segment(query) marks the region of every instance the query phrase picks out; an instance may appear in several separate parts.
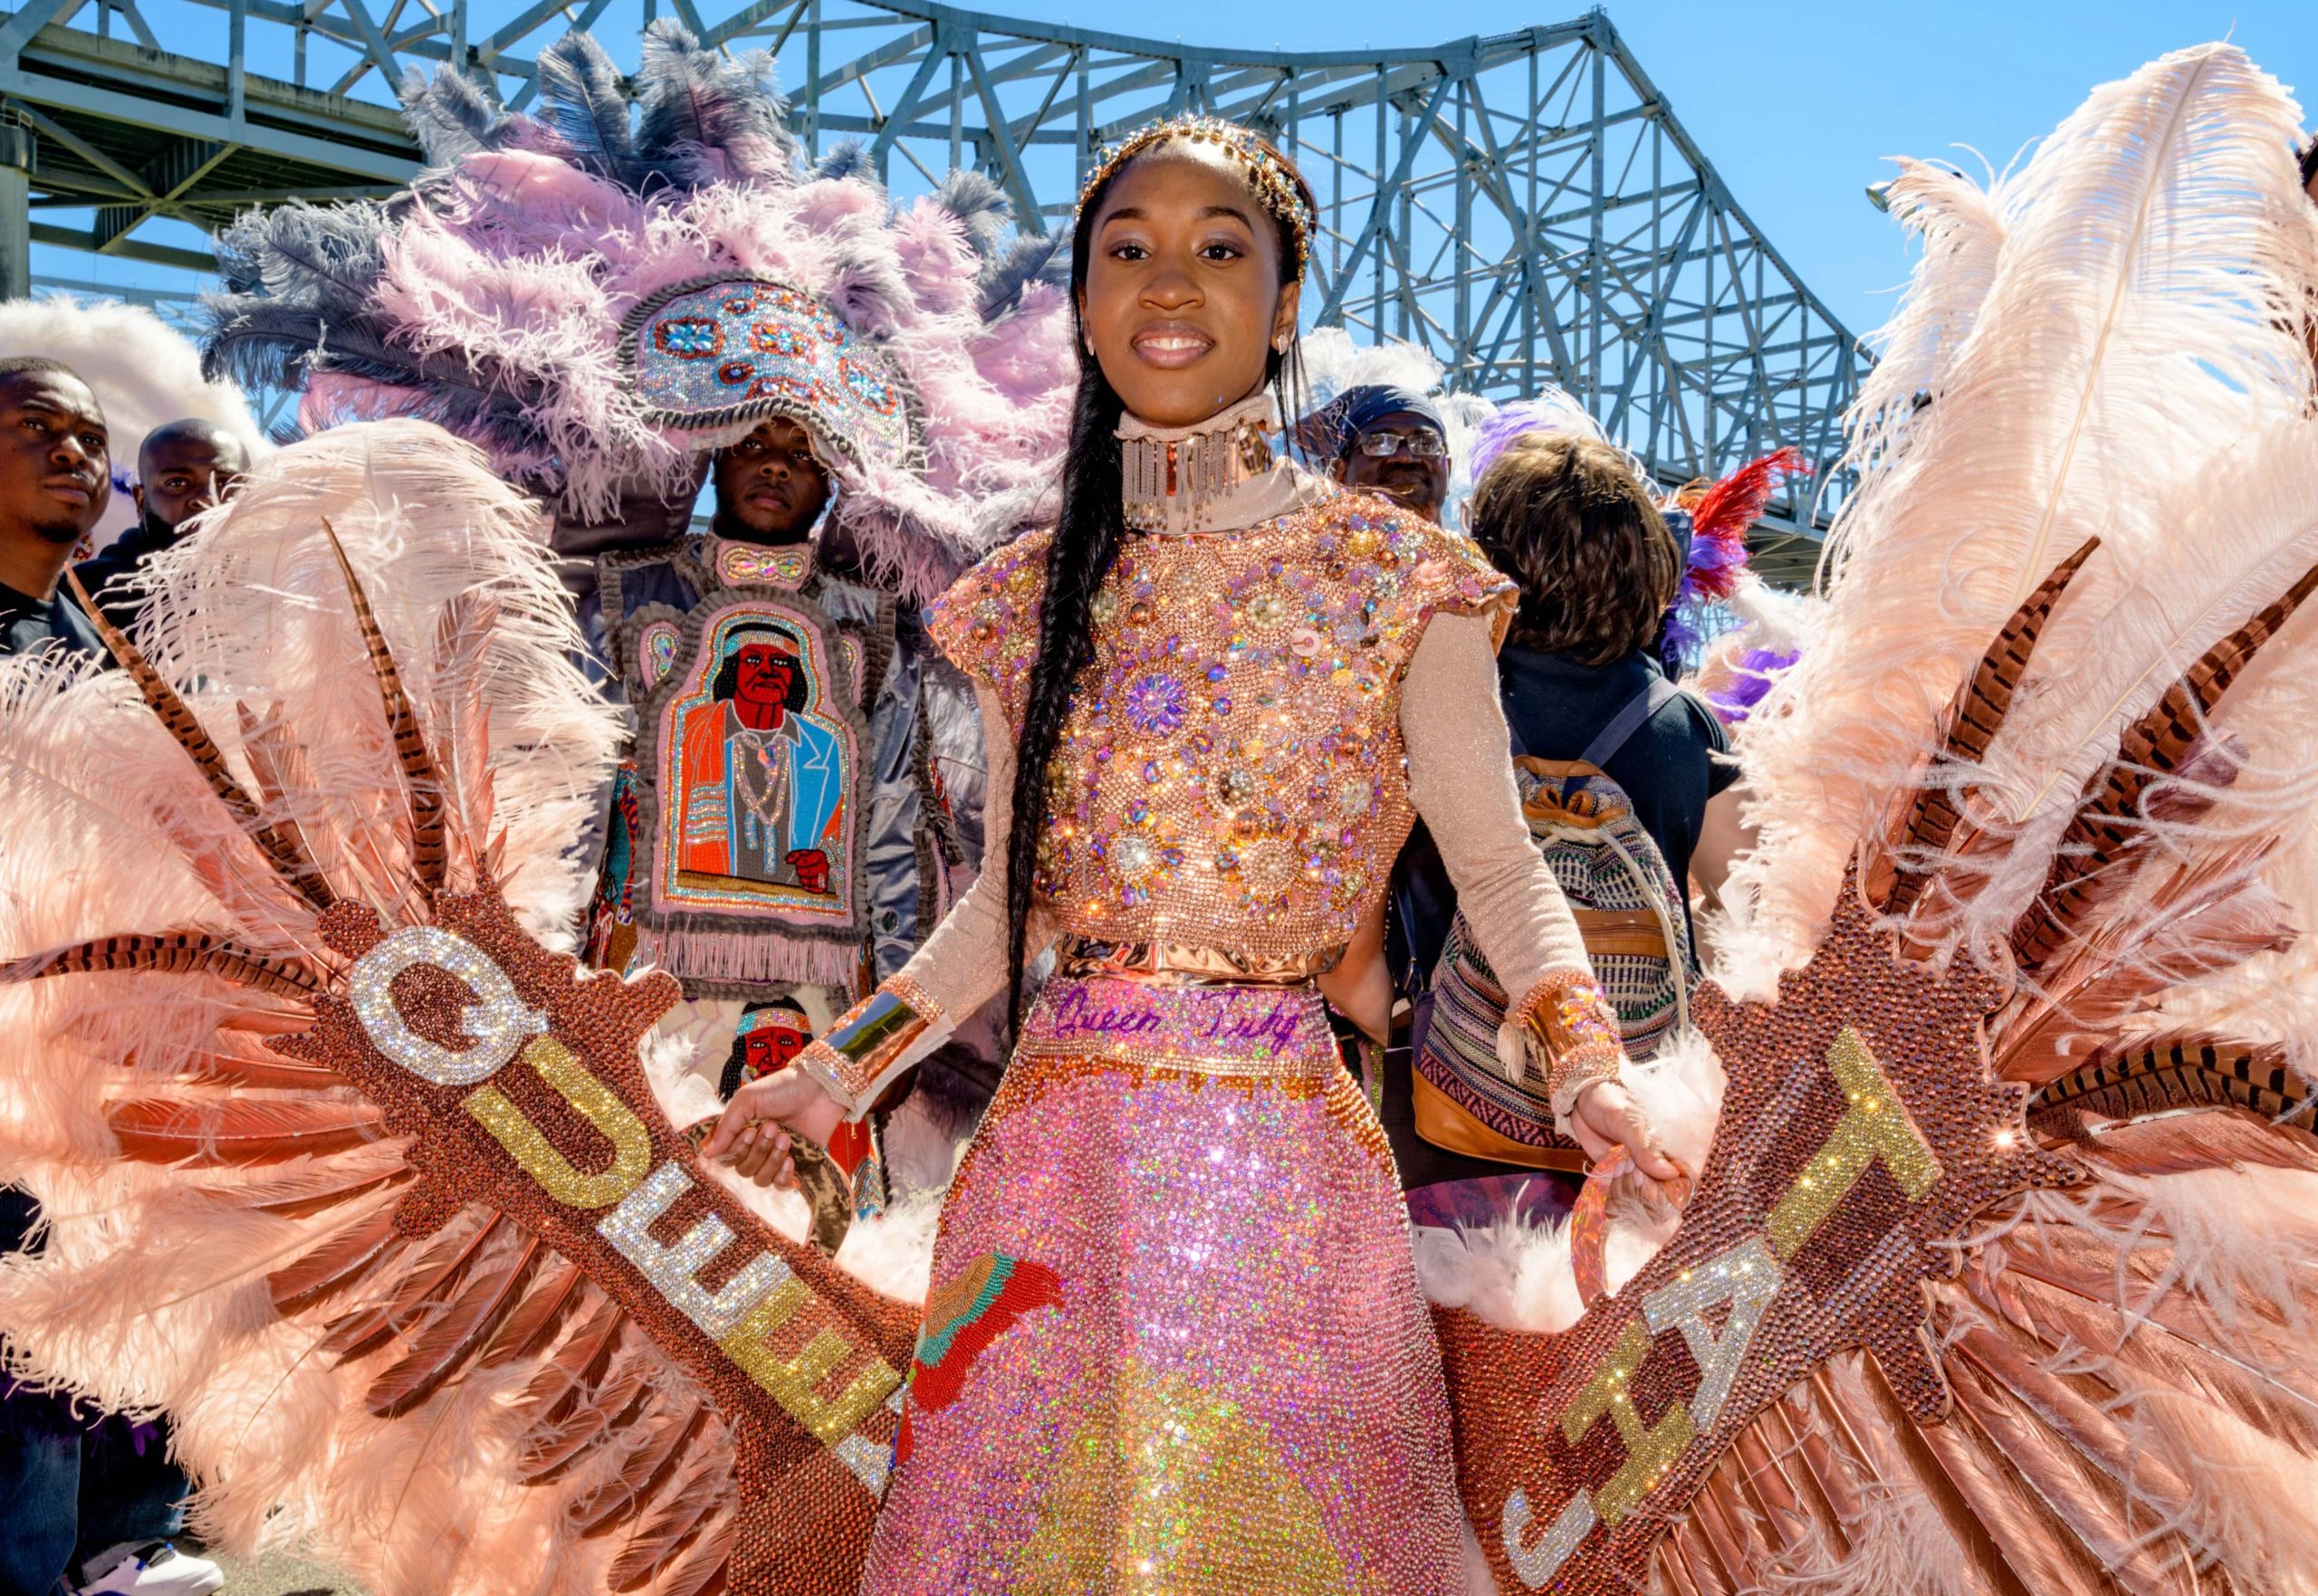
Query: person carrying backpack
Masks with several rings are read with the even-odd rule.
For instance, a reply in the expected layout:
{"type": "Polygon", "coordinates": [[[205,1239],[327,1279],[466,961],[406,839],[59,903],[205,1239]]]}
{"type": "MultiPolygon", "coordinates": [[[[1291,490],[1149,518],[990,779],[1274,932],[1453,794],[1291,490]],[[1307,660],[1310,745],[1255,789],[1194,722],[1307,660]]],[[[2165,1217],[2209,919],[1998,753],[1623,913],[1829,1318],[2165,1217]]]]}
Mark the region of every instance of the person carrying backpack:
{"type": "MultiPolygon", "coordinates": [[[[1643,484],[1614,447],[1568,434],[1532,433],[1514,440],[1484,473],[1463,513],[1489,559],[1520,587],[1519,609],[1498,665],[1524,814],[1578,922],[1597,974],[1617,1010],[1627,1056],[1644,1060],[1682,1019],[1697,964],[1687,893],[1710,806],[1738,776],[1719,721],[1669,679],[1650,648],[1683,573],[1683,551],[1643,484]]],[[[1386,1054],[1381,1111],[1417,1224],[1470,1223],[1558,1206],[1568,1188],[1529,1171],[1582,1171],[1584,1153],[1555,1127],[1541,1083],[1508,1077],[1494,1047],[1506,996],[1455,913],[1455,896],[1421,829],[1396,868],[1387,956],[1413,1008],[1411,1046],[1386,1054]]]]}

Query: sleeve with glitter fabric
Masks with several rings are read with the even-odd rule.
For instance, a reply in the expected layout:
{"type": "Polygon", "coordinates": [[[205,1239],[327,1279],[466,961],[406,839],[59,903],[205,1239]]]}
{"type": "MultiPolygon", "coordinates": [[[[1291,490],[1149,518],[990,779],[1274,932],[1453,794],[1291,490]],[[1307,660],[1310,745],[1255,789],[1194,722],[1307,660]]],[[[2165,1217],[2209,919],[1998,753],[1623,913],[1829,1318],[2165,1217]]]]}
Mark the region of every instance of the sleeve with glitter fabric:
{"type": "Polygon", "coordinates": [[[1586,1084],[1614,1075],[1623,1061],[1614,1018],[1593,975],[1577,927],[1557,882],[1534,846],[1520,811],[1495,665],[1496,618],[1485,614],[1436,616],[1416,645],[1403,683],[1400,715],[1413,803],[1432,833],[1459,894],[1459,906],[1509,994],[1516,995],[1499,1038],[1499,1055],[1510,1072],[1532,1066],[1546,1073],[1556,1114],[1566,1116],[1586,1084]]]}
{"type": "Polygon", "coordinates": [[[924,612],[927,629],[944,657],[980,685],[995,689],[1011,724],[1018,722],[1023,709],[1023,690],[1035,648],[1050,533],[1032,531],[1015,540],[969,570],[924,612]]]}
{"type": "MultiPolygon", "coordinates": [[[[1006,709],[992,686],[977,687],[989,758],[984,869],[905,965],[800,1053],[798,1062],[857,1119],[875,1104],[900,1075],[934,1050],[963,1018],[996,995],[1007,979],[1007,847],[1013,783],[1013,734],[1006,709]]],[[[1038,951],[1047,937],[1042,916],[1033,914],[1030,951],[1038,951]]]]}

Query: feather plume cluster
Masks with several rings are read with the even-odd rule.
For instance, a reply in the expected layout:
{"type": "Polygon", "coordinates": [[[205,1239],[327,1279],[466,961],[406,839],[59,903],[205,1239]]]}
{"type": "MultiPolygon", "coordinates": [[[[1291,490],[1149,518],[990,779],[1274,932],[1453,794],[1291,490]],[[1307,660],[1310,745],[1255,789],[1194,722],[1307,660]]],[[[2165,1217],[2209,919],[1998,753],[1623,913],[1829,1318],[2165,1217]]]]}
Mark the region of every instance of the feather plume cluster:
{"type": "MultiPolygon", "coordinates": [[[[415,1172],[377,1107],[330,1070],[269,1051],[269,1039],[304,1028],[330,959],[317,925],[328,903],[366,899],[389,923],[424,921],[430,894],[493,886],[541,940],[564,942],[587,873],[569,851],[609,772],[620,729],[571,664],[581,645],[545,550],[545,516],[496,477],[480,452],[417,420],[349,425],[283,450],[203,530],[148,566],[140,649],[110,674],[47,654],[0,661],[0,798],[29,817],[0,848],[0,1169],[44,1205],[45,1251],[0,1259],[8,1371],[134,1413],[170,1412],[178,1452],[201,1483],[194,1521],[206,1540],[241,1551],[305,1542],[381,1591],[589,1591],[671,1577],[661,1565],[684,1547],[653,1510],[671,1489],[698,1508],[732,1473],[733,1439],[704,1392],[570,1266],[498,1213],[475,1208],[417,1240],[393,1223],[415,1172]]],[[[866,1235],[854,1249],[880,1277],[906,1278],[922,1247],[905,1226],[893,1245],[866,1235]]],[[[675,1060],[651,1070],[665,1113],[697,1119],[703,1088],[675,1060]]],[[[754,1204],[800,1231],[793,1197],[754,1204]]]]}
{"type": "Polygon", "coordinates": [[[984,178],[955,174],[937,193],[897,208],[868,174],[844,161],[804,170],[762,52],[729,59],[666,21],[648,29],[633,95],[594,40],[575,33],[542,53],[537,114],[493,113],[455,73],[406,86],[406,108],[435,165],[390,204],[287,207],[244,217],[219,240],[226,289],[209,301],[211,368],[243,379],[302,389],[305,426],[402,414],[433,421],[479,444],[510,479],[557,500],[566,548],[638,499],[686,502],[698,485],[698,452],[747,427],[694,435],[652,425],[621,376],[622,320],[654,291],[718,274],[770,276],[813,294],[896,360],[916,396],[924,430],[923,472],[839,462],[836,521],[876,572],[913,598],[928,599],[1025,517],[1056,473],[1077,375],[1053,239],[1010,238],[1007,202],[984,178]]]}
{"type": "MultiPolygon", "coordinates": [[[[196,1522],[217,1543],[246,1548],[313,1537],[383,1589],[471,1589],[459,1569],[475,1556],[536,1560],[560,1532],[549,1503],[527,1504],[504,1412],[531,1373],[520,1362],[476,1369],[424,1428],[366,1408],[365,1391],[402,1352],[349,1326],[428,1278],[410,1266],[337,1295],[338,1327],[283,1316],[280,1270],[343,1227],[342,1281],[386,1246],[385,1217],[408,1171],[374,1110],[333,1076],[265,1052],[267,1036],[302,1025],[292,999],[321,956],[315,904],[269,874],[218,787],[246,794],[268,836],[384,908],[402,903],[425,849],[342,571],[323,525],[333,527],[396,660],[409,713],[437,753],[448,885],[494,874],[541,929],[568,921],[580,884],[563,852],[608,769],[618,729],[569,664],[579,642],[543,555],[543,518],[492,474],[481,454],[417,421],[344,427],[283,451],[254,474],[228,509],[145,569],[152,691],[178,696],[177,737],[139,699],[139,679],[32,656],[0,662],[0,798],[30,817],[0,851],[0,947],[19,955],[99,941],[98,964],[138,972],[0,985],[0,1179],[29,1187],[45,1205],[46,1253],[0,1263],[0,1310],[15,1372],[85,1390],[110,1407],[173,1414],[178,1448],[204,1480],[196,1522]],[[167,924],[189,952],[175,961],[140,957],[130,933],[167,924]],[[246,977],[252,963],[296,978],[282,997],[246,977]],[[215,775],[187,757],[189,737],[207,747],[215,775]]],[[[426,1254],[437,1284],[509,1278],[532,1266],[509,1227],[483,1225],[426,1254]]]]}
{"type": "MultiPolygon", "coordinates": [[[[1851,423],[1858,489],[1843,511],[1810,646],[1746,723],[1738,741],[1763,842],[1735,874],[1743,913],[1715,941],[1725,989],[1772,997],[1779,970],[1813,961],[1839,884],[1862,893],[1894,956],[1961,974],[1976,960],[2003,977],[1982,1037],[1988,1073],[2026,1092],[2026,1133],[2081,1171],[2080,1185],[2004,1199],[1957,1241],[1954,1276],[1926,1284],[1927,1337],[1951,1399],[1937,1423],[1912,1419],[1874,1357],[1840,1354],[1748,1425],[1660,1547],[1654,1572],[1669,1589],[1846,1596],[1902,1586],[1941,1592],[2318,1591],[2318,1543],[2299,1504],[2318,1482],[2318,1281],[2308,1234],[2318,1179],[2309,1066],[2318,1037],[2318,690],[2304,662],[2318,582],[2317,448],[2307,317],[2318,282],[2318,229],[2290,158],[2297,109],[2234,48],[2214,44],[2168,57],[2096,93],[2024,167],[1985,191],[1938,167],[1905,166],[1892,210],[1925,240],[1914,282],[1851,423]]],[[[1555,1329],[1576,1311],[1562,1234],[1421,1238],[1427,1289],[1500,1325],[1555,1329]]],[[[1646,1215],[1611,1208],[1610,1284],[1651,1241],[1646,1215]]]]}
{"type": "Polygon", "coordinates": [[[1939,741],[1942,712],[2006,617],[2049,571],[2096,533],[2102,541],[2038,645],[2037,668],[2004,735],[1975,769],[1935,771],[1935,780],[1979,786],[2002,825],[1987,832],[1974,866],[1990,884],[1959,934],[1979,946],[2033,896],[2082,786],[2114,752],[2117,735],[2186,666],[2308,564],[2303,467],[2294,457],[2313,389],[2303,294],[2318,272],[2318,224],[2285,158],[2300,120],[2293,100],[2232,46],[2179,52],[2103,89],[1989,192],[1937,168],[1910,164],[1893,186],[1893,212],[1923,239],[1918,271],[1853,413],[1847,465],[1858,478],[1832,532],[1825,575],[1830,605],[1817,645],[1748,719],[1743,753],[1766,845],[1739,874],[1751,922],[1780,960],[1792,964],[1814,944],[1845,864],[1939,741]]]}

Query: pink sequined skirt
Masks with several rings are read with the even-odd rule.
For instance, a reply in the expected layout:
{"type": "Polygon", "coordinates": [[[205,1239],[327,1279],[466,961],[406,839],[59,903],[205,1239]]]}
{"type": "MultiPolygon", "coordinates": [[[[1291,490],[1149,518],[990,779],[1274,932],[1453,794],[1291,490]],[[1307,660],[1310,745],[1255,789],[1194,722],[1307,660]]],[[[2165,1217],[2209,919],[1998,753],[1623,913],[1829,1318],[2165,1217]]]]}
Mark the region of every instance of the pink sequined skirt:
{"type": "Polygon", "coordinates": [[[1317,999],[1302,989],[1155,987],[1123,980],[1058,979],[1043,994],[945,1206],[896,1472],[870,1546],[867,1592],[1177,1596],[1454,1596],[1464,1590],[1450,1428],[1439,1354],[1417,1289],[1403,1211],[1384,1137],[1338,1059],[1317,999]]]}

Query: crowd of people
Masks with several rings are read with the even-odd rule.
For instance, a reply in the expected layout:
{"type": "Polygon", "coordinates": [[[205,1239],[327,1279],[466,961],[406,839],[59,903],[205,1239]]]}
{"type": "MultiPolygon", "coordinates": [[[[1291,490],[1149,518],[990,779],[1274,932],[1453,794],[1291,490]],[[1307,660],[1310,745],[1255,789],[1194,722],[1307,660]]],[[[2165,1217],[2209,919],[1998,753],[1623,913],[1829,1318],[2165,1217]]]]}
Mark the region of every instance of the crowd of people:
{"type": "MultiPolygon", "coordinates": [[[[940,504],[892,483],[953,469],[959,414],[912,399],[911,328],[935,290],[875,310],[736,261],[650,291],[620,331],[659,499],[632,461],[583,490],[570,443],[495,452],[510,482],[541,495],[587,689],[623,715],[627,744],[564,860],[591,888],[565,940],[616,978],[677,977],[683,996],[656,1031],[723,1100],[699,1151],[757,1184],[803,1187],[835,1231],[938,1202],[924,1324],[860,1577],[870,1592],[1099,1589],[1447,1593],[1483,1588],[1450,1392],[1411,1233],[1557,1228],[1609,1181],[1662,1214],[1705,1173],[1634,1072],[1693,1026],[1704,979],[1696,922],[1752,842],[1732,731],[1665,645],[1698,552],[1691,507],[1591,428],[1538,424],[1496,437],[1464,497],[1442,395],[1378,382],[1307,403],[1298,352],[1317,206],[1279,149],[1232,124],[1179,118],[1130,137],[1090,173],[1063,254],[1003,265],[954,186],[896,260],[906,278],[946,239],[1014,373],[1051,345],[1059,377],[998,409],[1054,417],[1049,456],[1001,493],[963,554],[940,504]]],[[[269,472],[230,431],[192,418],[153,428],[137,444],[134,528],[77,564],[114,481],[104,397],[55,359],[0,358],[0,656],[75,662],[62,687],[141,657],[158,571],[232,520],[243,484],[269,472]]],[[[0,1399],[0,1596],[216,1591],[218,1565],[174,1545],[195,1480],[170,1462],[170,1423],[28,1383],[0,1399]]],[[[1595,1525],[1593,1507],[1532,1532],[1515,1492],[1489,1563],[1547,1575],[1595,1525]]],[[[317,361],[311,425],[442,412],[317,361]]],[[[0,1189],[0,1247],[37,1255],[46,1229],[38,1200],[0,1189]]],[[[1684,1333],[1705,1371],[1742,1325],[1684,1333]]]]}
{"type": "MultiPolygon", "coordinates": [[[[1499,459],[1466,511],[1492,562],[1524,579],[1513,636],[1497,667],[1505,707],[1525,752],[1593,759],[1633,800],[1660,856],[1685,881],[1708,801],[1736,775],[1719,724],[1697,699],[1673,688],[1648,650],[1672,600],[1683,555],[1649,490],[1623,454],[1597,442],[1541,436],[1499,459]],[[1634,703],[1614,747],[1595,745],[1634,703]]],[[[112,469],[102,401],[62,362],[22,358],[0,366],[1,421],[11,442],[0,541],[8,655],[53,648],[109,664],[96,621],[134,627],[139,566],[229,496],[250,466],[244,444],[217,425],[191,418],[153,429],[139,444],[133,488],[139,521],[95,556],[72,561],[106,505],[112,469]]],[[[215,1563],[172,1548],[190,1481],[165,1462],[167,1423],[138,1427],[53,1395],[16,1392],[0,1410],[8,1426],[0,1454],[17,1510],[5,1558],[10,1591],[205,1592],[221,1583],[215,1563]]],[[[1532,1213],[1566,1210],[1576,1179],[1490,1156],[1422,1120],[1412,1104],[1411,1025],[1457,908],[1454,884],[1422,831],[1394,867],[1396,915],[1380,897],[1355,960],[1322,977],[1340,1034],[1351,1069],[1366,1071],[1419,1222],[1445,1224],[1487,1213],[1451,1196],[1467,1181],[1532,1213]]],[[[651,603],[690,609],[705,549],[809,551],[834,486],[804,425],[776,415],[712,454],[705,530],[648,558],[619,560],[614,598],[599,584],[579,602],[596,679],[620,693],[613,637],[622,617],[651,603]]],[[[1437,526],[1442,521],[1452,464],[1443,425],[1428,395],[1376,384],[1346,392],[1302,431],[1320,443],[1319,473],[1437,526]]],[[[915,857],[930,829],[910,792],[877,806],[870,865],[890,886],[863,962],[881,977],[896,972],[923,937],[915,857]]],[[[730,1004],[731,1061],[714,1061],[724,1094],[784,1070],[839,1007],[790,989],[730,1004]]],[[[918,723],[915,672],[888,670],[871,723],[888,726],[878,765],[896,787],[908,783],[907,729],[918,723]]],[[[617,891],[597,894],[594,955],[614,970],[647,967],[650,950],[615,921],[617,891]]],[[[832,575],[816,591],[833,612],[874,623],[882,597],[875,588],[832,575]]],[[[5,1190],[12,1249],[35,1244],[37,1209],[22,1191],[5,1190]]],[[[1686,905],[1676,902],[1679,942],[1655,955],[1695,974],[1686,905]]],[[[742,1132],[739,1170],[753,1175],[771,1162],[742,1132]]]]}

